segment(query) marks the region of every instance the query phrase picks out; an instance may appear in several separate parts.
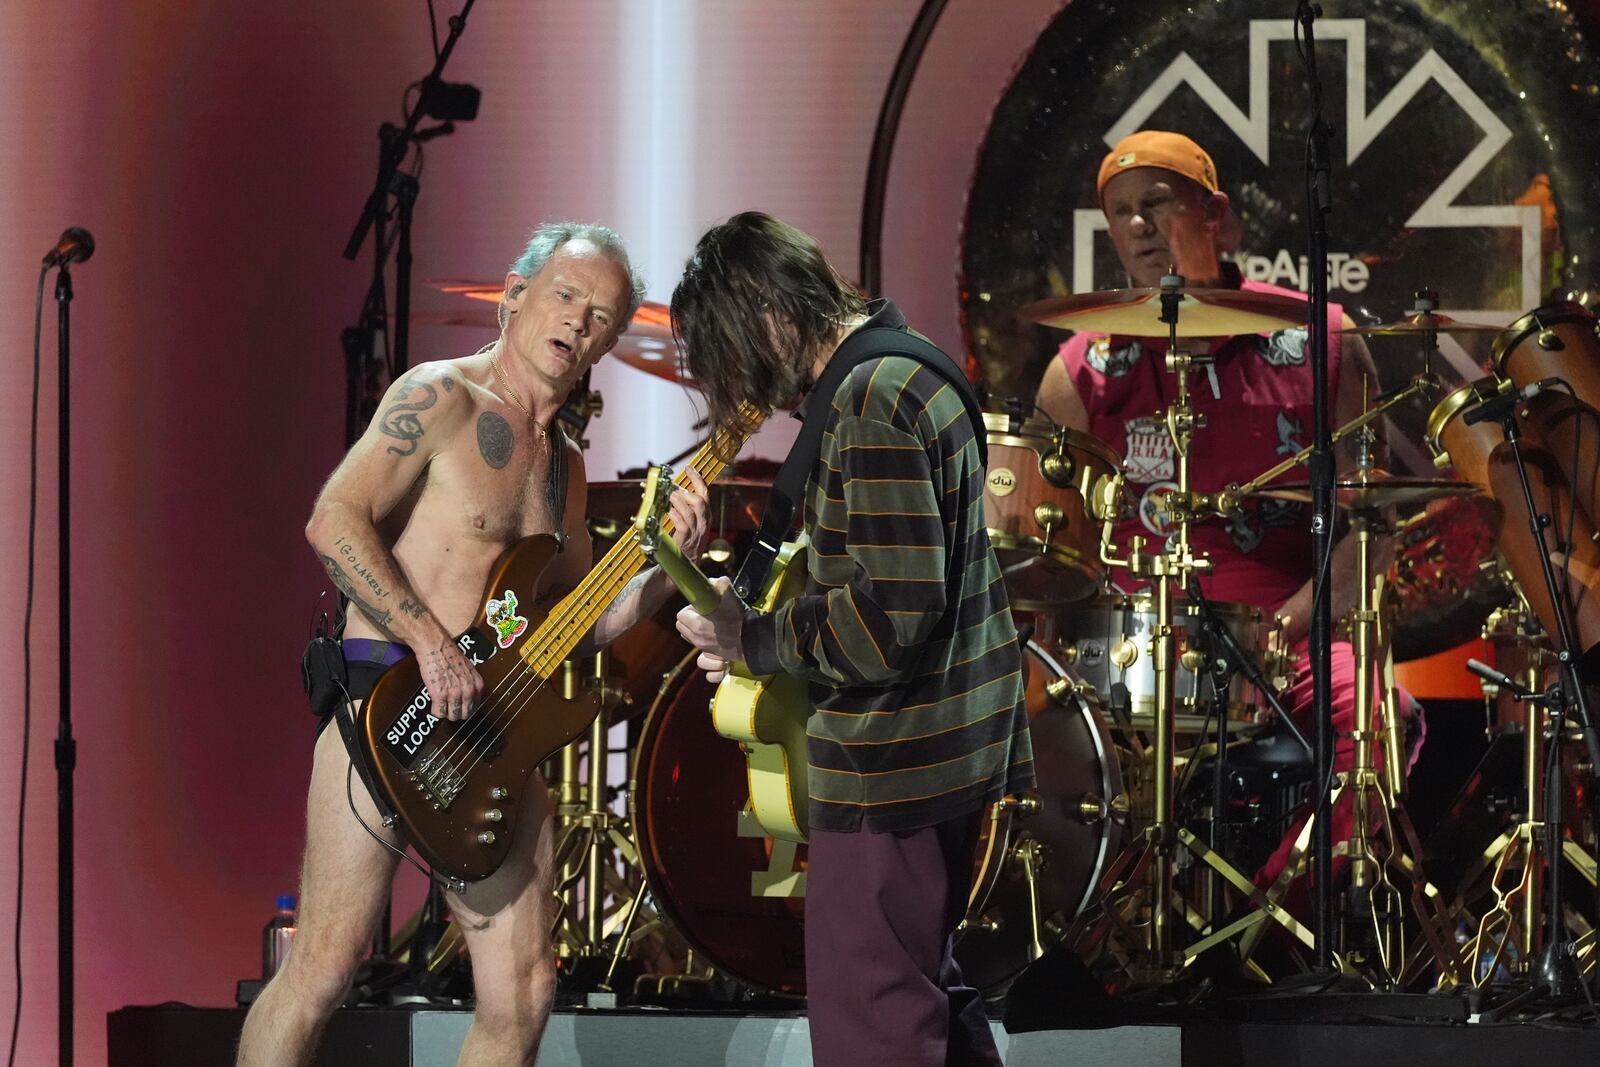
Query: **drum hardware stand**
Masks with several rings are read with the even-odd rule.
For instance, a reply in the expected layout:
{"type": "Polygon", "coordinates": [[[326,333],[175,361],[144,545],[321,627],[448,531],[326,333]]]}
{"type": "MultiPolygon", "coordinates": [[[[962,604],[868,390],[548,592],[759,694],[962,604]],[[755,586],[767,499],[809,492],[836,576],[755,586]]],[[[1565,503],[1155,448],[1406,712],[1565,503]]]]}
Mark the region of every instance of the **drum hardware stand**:
{"type": "Polygon", "coordinates": [[[577,699],[579,689],[586,685],[600,691],[602,710],[589,728],[587,775],[580,775],[576,740],[561,751],[556,823],[559,833],[551,859],[557,873],[557,913],[553,923],[558,957],[566,959],[596,958],[604,954],[603,942],[624,922],[623,908],[633,911],[636,905],[619,903],[637,900],[636,887],[608,861],[613,853],[621,858],[627,871],[638,871],[640,861],[625,819],[608,808],[605,776],[607,717],[605,711],[617,695],[608,684],[606,656],[603,652],[593,657],[588,678],[581,677],[578,665],[570,660],[563,663],[562,682],[566,699],[577,699]],[[606,898],[618,903],[608,916],[606,898]]]}
{"type": "Polygon", "coordinates": [[[1545,532],[1553,520],[1536,505],[1523,453],[1517,415],[1521,397],[1515,392],[1489,399],[1462,417],[1469,424],[1493,418],[1499,422],[1512,455],[1528,516],[1529,532],[1536,544],[1542,573],[1556,624],[1556,657],[1562,673],[1549,703],[1551,759],[1547,759],[1545,798],[1545,858],[1552,866],[1545,878],[1547,911],[1544,949],[1538,955],[1534,975],[1552,998],[1563,999],[1589,994],[1585,979],[1577,970],[1574,940],[1566,922],[1561,881],[1552,861],[1566,853],[1562,769],[1558,754],[1569,708],[1574,713],[1588,751],[1591,780],[1600,777],[1600,741],[1588,703],[1583,666],[1578,656],[1569,602],[1557,580],[1545,532]]]}
{"type": "MultiPolygon", "coordinates": [[[[1224,795],[1225,767],[1228,742],[1228,695],[1233,676],[1241,672],[1250,684],[1265,697],[1275,713],[1309,754],[1314,751],[1310,742],[1282,704],[1275,689],[1260,668],[1242,647],[1227,626],[1221,621],[1197,580],[1191,578],[1186,589],[1189,600],[1197,606],[1202,632],[1210,637],[1211,651],[1209,655],[1215,713],[1217,721],[1216,762],[1213,774],[1212,815],[1208,846],[1213,852],[1217,852],[1224,823],[1225,800],[1224,795]]],[[[1224,908],[1219,872],[1212,869],[1209,880],[1210,906],[1207,910],[1212,930],[1220,927],[1224,908]]]]}
{"type": "MultiPolygon", "coordinates": [[[[1110,547],[1116,507],[1104,508],[1101,559],[1110,567],[1127,568],[1135,577],[1155,579],[1156,624],[1152,631],[1152,656],[1155,678],[1155,741],[1153,757],[1154,812],[1141,849],[1128,851],[1107,871],[1106,882],[1111,886],[1101,910],[1115,924],[1126,926],[1122,904],[1144,891],[1149,916],[1139,960],[1128,970],[1136,981],[1161,983],[1173,979],[1201,952],[1244,928],[1236,923],[1181,951],[1175,947],[1170,911],[1176,907],[1193,928],[1204,930],[1205,922],[1177,893],[1173,884],[1179,850],[1208,865],[1237,890],[1264,905],[1268,903],[1248,879],[1175,821],[1174,777],[1177,650],[1172,619],[1174,581],[1186,586],[1192,575],[1210,568],[1209,560],[1192,553],[1188,528],[1203,498],[1191,491],[1189,456],[1194,430],[1204,425],[1203,417],[1191,410],[1188,378],[1192,369],[1209,365],[1212,357],[1179,350],[1176,334],[1185,281],[1173,272],[1161,278],[1161,320],[1169,326],[1167,365],[1176,377],[1176,396],[1163,415],[1176,456],[1177,488],[1168,500],[1178,528],[1158,553],[1144,553],[1145,538],[1133,537],[1127,559],[1113,557],[1110,547]]],[[[1303,929],[1274,904],[1266,913],[1303,936],[1303,929]]]]}

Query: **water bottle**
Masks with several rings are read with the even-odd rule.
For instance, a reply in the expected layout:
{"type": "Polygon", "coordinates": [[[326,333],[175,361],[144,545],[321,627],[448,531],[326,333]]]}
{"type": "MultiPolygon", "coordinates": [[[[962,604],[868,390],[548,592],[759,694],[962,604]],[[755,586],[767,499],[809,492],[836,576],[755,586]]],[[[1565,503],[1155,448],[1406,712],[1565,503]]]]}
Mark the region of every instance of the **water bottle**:
{"type": "Polygon", "coordinates": [[[297,898],[293,895],[281,895],[277,897],[275,914],[262,930],[262,980],[270,980],[280,969],[289,951],[297,929],[296,920],[297,898]]]}

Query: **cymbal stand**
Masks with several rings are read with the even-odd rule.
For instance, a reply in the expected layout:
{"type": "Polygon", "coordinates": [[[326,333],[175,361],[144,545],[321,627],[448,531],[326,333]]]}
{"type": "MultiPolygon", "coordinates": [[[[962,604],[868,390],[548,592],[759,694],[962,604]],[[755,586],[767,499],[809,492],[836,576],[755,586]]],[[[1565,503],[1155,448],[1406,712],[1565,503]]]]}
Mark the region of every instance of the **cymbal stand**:
{"type": "Polygon", "coordinates": [[[569,699],[576,699],[578,690],[586,685],[600,691],[602,710],[589,729],[587,774],[581,774],[576,740],[561,752],[556,823],[558,831],[552,862],[557,873],[554,931],[558,958],[587,958],[605,955],[604,941],[625,922],[639,888],[623,875],[610,860],[613,854],[621,859],[627,872],[639,871],[639,858],[625,818],[606,806],[607,710],[612,704],[605,653],[592,657],[590,676],[582,678],[579,666],[570,660],[563,663],[562,684],[569,699]]]}
{"type": "MultiPolygon", "coordinates": [[[[1155,736],[1152,756],[1153,816],[1137,856],[1126,852],[1105,876],[1110,889],[1101,912],[1115,924],[1129,909],[1123,907],[1144,888],[1149,919],[1141,949],[1143,958],[1128,970],[1136,981],[1165,982],[1177,976],[1199,953],[1242,928],[1235,923],[1182,950],[1177,948],[1171,916],[1175,908],[1192,927],[1204,931],[1207,922],[1175,892],[1174,877],[1180,849],[1208,865],[1238,891],[1265,906],[1266,902],[1250,881],[1187,829],[1176,825],[1174,788],[1177,646],[1172,619],[1175,581],[1180,588],[1211,565],[1208,559],[1194,554],[1189,537],[1189,522],[1198,517],[1191,485],[1189,460],[1194,431],[1205,422],[1190,406],[1189,375],[1192,369],[1208,365],[1211,357],[1179,350],[1176,330],[1185,281],[1171,273],[1161,279],[1161,318],[1169,327],[1168,369],[1176,376],[1175,398],[1163,415],[1175,452],[1178,487],[1168,501],[1178,528],[1159,552],[1145,553],[1145,538],[1132,537],[1128,558],[1119,560],[1110,550],[1116,507],[1104,507],[1101,558],[1108,566],[1126,568],[1136,577],[1155,579],[1156,616],[1151,652],[1155,679],[1155,736]]],[[[1273,908],[1273,917],[1309,942],[1309,935],[1281,909],[1273,908]]]]}
{"type": "MultiPolygon", "coordinates": [[[[1565,734],[1568,712],[1573,713],[1587,749],[1591,779],[1600,775],[1600,740],[1589,708],[1584,667],[1581,661],[1569,601],[1556,576],[1545,531],[1553,525],[1552,517],[1538,507],[1528,477],[1517,414],[1519,393],[1488,400],[1463,417],[1468,424],[1493,418],[1499,422],[1511,451],[1529,520],[1529,532],[1536,544],[1543,578],[1556,624],[1556,655],[1562,673],[1549,702],[1551,753],[1547,769],[1545,797],[1545,857],[1551,863],[1566,850],[1560,741],[1565,734]]],[[[1574,940],[1566,922],[1561,879],[1554,867],[1546,872],[1546,943],[1538,958],[1535,976],[1553,998],[1563,999],[1591,993],[1576,964],[1574,940]]]]}

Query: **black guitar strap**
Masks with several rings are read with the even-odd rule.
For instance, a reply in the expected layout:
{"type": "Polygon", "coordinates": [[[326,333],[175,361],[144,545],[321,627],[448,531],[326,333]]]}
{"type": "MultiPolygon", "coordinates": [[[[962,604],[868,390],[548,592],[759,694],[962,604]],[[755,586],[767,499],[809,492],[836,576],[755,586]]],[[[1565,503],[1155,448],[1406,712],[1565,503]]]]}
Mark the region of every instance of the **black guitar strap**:
{"type": "Polygon", "coordinates": [[[964,372],[951,357],[930,342],[902,327],[880,326],[860,329],[851,334],[834,353],[796,415],[804,425],[775,477],[766,510],[752,546],[734,579],[733,590],[747,605],[761,591],[773,562],[793,525],[807,483],[818,459],[833,397],[851,370],[863,362],[890,354],[914,359],[947,380],[958,391],[972,424],[982,463],[987,464],[986,435],[982,408],[964,372]]]}

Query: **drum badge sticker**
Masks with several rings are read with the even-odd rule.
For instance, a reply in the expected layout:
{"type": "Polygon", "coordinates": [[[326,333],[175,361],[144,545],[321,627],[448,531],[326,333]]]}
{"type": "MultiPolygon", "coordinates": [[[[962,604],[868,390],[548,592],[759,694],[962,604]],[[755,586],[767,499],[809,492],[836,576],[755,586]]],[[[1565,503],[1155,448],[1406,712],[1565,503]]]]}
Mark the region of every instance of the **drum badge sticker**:
{"type": "Polygon", "coordinates": [[[1111,350],[1108,338],[1100,338],[1089,345],[1085,355],[1085,360],[1092,369],[1107,377],[1114,378],[1126,376],[1142,355],[1141,345],[1136,340],[1117,350],[1111,350]]]}
{"type": "Polygon", "coordinates": [[[1130,420],[1126,423],[1125,470],[1128,482],[1145,484],[1173,479],[1176,475],[1176,448],[1163,423],[1152,416],[1130,420]]]}
{"type": "Polygon", "coordinates": [[[1265,337],[1256,337],[1256,345],[1258,353],[1267,364],[1274,367],[1298,366],[1306,362],[1307,330],[1303,327],[1294,327],[1276,331],[1265,337]]]}
{"type": "Polygon", "coordinates": [[[486,620],[496,629],[499,648],[509,648],[513,641],[527,629],[528,619],[515,613],[519,602],[513,590],[506,590],[501,600],[491,599],[486,604],[486,620]]]}
{"type": "Polygon", "coordinates": [[[1144,526],[1155,535],[1167,538],[1178,531],[1178,525],[1168,504],[1169,499],[1178,489],[1177,483],[1169,480],[1155,483],[1146,490],[1139,503],[1139,516],[1144,526]]]}

